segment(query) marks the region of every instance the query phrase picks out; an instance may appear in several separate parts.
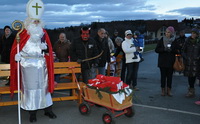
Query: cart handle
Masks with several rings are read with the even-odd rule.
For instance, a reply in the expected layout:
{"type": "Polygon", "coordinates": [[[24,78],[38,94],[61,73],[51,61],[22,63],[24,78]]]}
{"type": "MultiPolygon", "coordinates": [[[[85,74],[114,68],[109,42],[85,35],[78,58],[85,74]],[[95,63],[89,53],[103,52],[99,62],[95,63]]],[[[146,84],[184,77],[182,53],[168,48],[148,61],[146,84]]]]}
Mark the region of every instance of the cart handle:
{"type": "Polygon", "coordinates": [[[76,77],[75,73],[73,69],[75,69],[75,67],[69,67],[69,68],[72,72],[72,76],[73,76],[77,85],[82,97],[84,97],[82,92],[82,88],[81,90],[80,85],[76,77]]]}

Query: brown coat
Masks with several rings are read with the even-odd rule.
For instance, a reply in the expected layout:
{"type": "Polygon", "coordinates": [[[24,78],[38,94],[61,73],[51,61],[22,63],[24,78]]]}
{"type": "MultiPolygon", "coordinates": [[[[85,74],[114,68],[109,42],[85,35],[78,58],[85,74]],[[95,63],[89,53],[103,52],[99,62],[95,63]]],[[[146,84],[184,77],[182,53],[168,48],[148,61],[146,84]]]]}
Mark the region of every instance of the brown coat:
{"type": "Polygon", "coordinates": [[[69,53],[70,45],[71,44],[69,40],[68,42],[68,40],[61,43],[62,42],[58,40],[54,45],[53,48],[54,53],[55,51],[56,56],[60,63],[61,62],[67,62],[68,60],[69,53]]]}

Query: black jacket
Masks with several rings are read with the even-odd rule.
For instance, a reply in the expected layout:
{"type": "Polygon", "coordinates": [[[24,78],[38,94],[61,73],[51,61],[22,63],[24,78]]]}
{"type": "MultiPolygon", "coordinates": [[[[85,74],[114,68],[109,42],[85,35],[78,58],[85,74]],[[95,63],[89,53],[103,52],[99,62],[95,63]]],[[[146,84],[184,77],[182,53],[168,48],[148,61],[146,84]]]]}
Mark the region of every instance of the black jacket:
{"type": "Polygon", "coordinates": [[[175,41],[173,41],[171,45],[171,49],[169,50],[167,50],[164,46],[163,38],[161,38],[158,42],[156,47],[155,52],[158,53],[158,67],[173,68],[173,65],[175,61],[175,53],[176,55],[175,46],[175,41]]]}
{"type": "Polygon", "coordinates": [[[125,54],[123,50],[122,49],[121,44],[119,47],[118,45],[116,51],[113,56],[117,57],[120,53],[121,51],[122,53],[122,61],[126,61],[125,58],[125,54]]]}
{"type": "Polygon", "coordinates": [[[101,42],[100,40],[98,34],[95,38],[96,44],[97,42],[97,46],[99,53],[100,54],[103,50],[103,54],[99,57],[99,62],[98,66],[101,67],[105,67],[106,62],[110,62],[110,53],[108,45],[108,42],[105,37],[101,42]]]}
{"type": "Polygon", "coordinates": [[[180,53],[181,55],[182,49],[186,39],[185,35],[183,36],[181,38],[181,36],[176,39],[175,43],[176,45],[175,44],[176,48],[176,49],[179,55],[180,53]]]}
{"type": "Polygon", "coordinates": [[[183,47],[182,55],[184,59],[185,68],[184,73],[184,75],[190,77],[199,76],[200,70],[200,39],[196,38],[198,39],[195,40],[190,37],[188,38],[187,38],[185,43],[183,47]],[[192,42],[193,41],[195,42],[192,42]]]}
{"type": "Polygon", "coordinates": [[[12,33],[7,39],[4,34],[0,42],[0,47],[1,61],[5,63],[10,63],[10,54],[13,42],[14,42],[15,37],[12,33]]]}
{"type": "MultiPolygon", "coordinates": [[[[94,57],[98,55],[97,46],[95,40],[91,38],[89,38],[89,40],[85,42],[86,41],[83,41],[81,37],[78,38],[73,40],[70,47],[70,56],[72,61],[82,60],[94,57]]],[[[81,68],[84,69],[90,69],[92,66],[92,64],[97,64],[97,59],[94,59],[89,61],[83,62],[81,62],[81,68]]]]}

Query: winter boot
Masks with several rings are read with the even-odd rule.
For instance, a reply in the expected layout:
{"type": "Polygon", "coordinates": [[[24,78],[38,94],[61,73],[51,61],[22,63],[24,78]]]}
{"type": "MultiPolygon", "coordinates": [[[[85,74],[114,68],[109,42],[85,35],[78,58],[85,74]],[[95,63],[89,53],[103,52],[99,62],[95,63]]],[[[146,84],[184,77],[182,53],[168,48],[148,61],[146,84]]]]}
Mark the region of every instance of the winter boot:
{"type": "Polygon", "coordinates": [[[37,121],[36,115],[37,111],[29,111],[30,116],[29,121],[32,123],[37,121]]]}
{"type": "Polygon", "coordinates": [[[173,96],[171,92],[171,88],[167,88],[167,95],[171,97],[173,96]]]}
{"type": "Polygon", "coordinates": [[[193,88],[189,88],[188,90],[188,94],[187,92],[186,97],[191,98],[195,97],[195,89],[193,88]]]}
{"type": "Polygon", "coordinates": [[[134,51],[134,57],[131,59],[137,59],[138,58],[136,53],[134,51]]]}
{"type": "Polygon", "coordinates": [[[145,59],[141,57],[140,61],[138,62],[143,62],[144,60],[145,59]]]}
{"type": "Polygon", "coordinates": [[[165,96],[166,92],[165,94],[165,88],[162,88],[162,91],[161,96],[165,96]]]}

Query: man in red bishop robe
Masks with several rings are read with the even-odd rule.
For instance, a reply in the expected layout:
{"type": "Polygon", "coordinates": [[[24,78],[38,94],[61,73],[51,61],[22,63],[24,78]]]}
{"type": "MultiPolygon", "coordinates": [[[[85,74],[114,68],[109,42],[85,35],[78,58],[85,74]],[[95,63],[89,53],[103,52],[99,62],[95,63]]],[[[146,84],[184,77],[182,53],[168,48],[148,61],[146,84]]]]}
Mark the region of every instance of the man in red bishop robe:
{"type": "MultiPolygon", "coordinates": [[[[52,46],[49,37],[47,33],[43,28],[43,24],[39,17],[32,15],[28,15],[32,17],[27,18],[24,23],[25,28],[20,35],[19,52],[17,53],[18,46],[16,41],[14,41],[11,51],[10,61],[11,67],[11,71],[10,90],[12,94],[17,90],[17,69],[21,70],[20,71],[20,75],[21,99],[21,108],[29,112],[30,116],[30,122],[36,122],[37,120],[36,116],[37,110],[42,109],[46,112],[43,114],[53,119],[57,117],[52,111],[52,106],[53,104],[51,94],[54,89],[54,76],[53,57],[52,46]],[[19,68],[17,68],[17,62],[19,62],[19,68]]],[[[27,7],[35,7],[30,4],[37,4],[42,6],[41,0],[30,0],[27,7]]]]}

